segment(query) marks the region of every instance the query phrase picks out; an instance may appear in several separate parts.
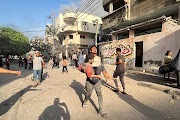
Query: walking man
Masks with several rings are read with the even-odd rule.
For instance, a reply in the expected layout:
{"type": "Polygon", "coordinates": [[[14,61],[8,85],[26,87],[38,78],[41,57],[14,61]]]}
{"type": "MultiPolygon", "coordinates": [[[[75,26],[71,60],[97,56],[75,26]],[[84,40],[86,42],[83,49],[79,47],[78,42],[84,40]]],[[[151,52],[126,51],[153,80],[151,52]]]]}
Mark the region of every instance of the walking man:
{"type": "MultiPolygon", "coordinates": [[[[99,108],[98,115],[103,116],[101,117],[106,116],[108,115],[103,111],[103,103],[102,88],[102,80],[98,78],[92,78],[92,79],[90,82],[87,78],[85,88],[86,88],[87,94],[85,95],[85,99],[83,103],[83,107],[87,106],[87,102],[91,96],[93,89],[95,89],[98,99],[99,108]]],[[[91,53],[94,57],[94,62],[92,64],[93,70],[95,71],[95,75],[101,75],[101,71],[103,73],[106,79],[106,80],[113,79],[113,78],[108,75],[103,65],[101,65],[101,59],[98,55],[97,57],[97,50],[96,46],[92,46],[90,49],[90,55],[91,53]]]]}
{"type": "MultiPolygon", "coordinates": [[[[42,57],[39,57],[40,52],[38,51],[36,51],[35,54],[36,55],[33,59],[33,69],[34,83],[34,87],[38,86],[36,85],[39,84],[40,84],[41,76],[42,63],[43,63],[43,67],[46,67],[46,65],[43,60],[42,57]],[[38,83],[37,81],[37,73],[38,75],[38,83]]],[[[27,60],[29,60],[33,55],[34,54],[30,54],[30,55],[27,60]]]]}
{"type": "MultiPolygon", "coordinates": [[[[116,71],[115,69],[113,77],[116,78],[119,76],[119,78],[121,82],[123,89],[123,93],[126,94],[125,89],[124,76],[126,65],[126,63],[124,57],[121,52],[121,49],[119,48],[116,49],[117,56],[116,63],[115,61],[116,67],[116,71]]],[[[117,80],[115,80],[116,90],[114,91],[119,92],[119,88],[118,85],[117,80]]]]}
{"type": "Polygon", "coordinates": [[[77,67],[77,56],[75,52],[72,57],[73,62],[73,66],[76,67],[77,67]]]}
{"type": "Polygon", "coordinates": [[[79,66],[83,64],[85,60],[84,56],[80,53],[78,60],[78,64],[79,66]]]}
{"type": "Polygon", "coordinates": [[[27,69],[28,62],[27,61],[27,57],[26,56],[24,57],[25,69],[27,69]]]}

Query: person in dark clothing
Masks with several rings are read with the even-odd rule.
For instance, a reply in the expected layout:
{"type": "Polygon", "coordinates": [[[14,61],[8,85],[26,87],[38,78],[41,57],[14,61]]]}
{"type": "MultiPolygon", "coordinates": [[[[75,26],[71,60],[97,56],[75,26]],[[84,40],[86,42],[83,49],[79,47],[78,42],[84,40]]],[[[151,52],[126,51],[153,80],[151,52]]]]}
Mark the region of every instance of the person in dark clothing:
{"type": "Polygon", "coordinates": [[[172,68],[176,69],[175,70],[175,71],[177,78],[177,88],[180,89],[180,48],[179,51],[177,55],[174,59],[174,61],[173,59],[171,64],[172,68]]]}
{"type": "Polygon", "coordinates": [[[32,70],[33,68],[33,60],[32,59],[34,58],[30,58],[28,61],[29,65],[29,70],[32,70]]]}
{"type": "Polygon", "coordinates": [[[25,69],[27,69],[27,66],[28,62],[26,56],[24,57],[25,69]]]}
{"type": "Polygon", "coordinates": [[[7,55],[6,60],[6,65],[8,66],[5,68],[9,70],[10,68],[10,63],[7,55]]]}
{"type": "Polygon", "coordinates": [[[59,64],[60,60],[59,58],[56,58],[56,67],[59,68],[59,64]]]}
{"type": "MultiPolygon", "coordinates": [[[[121,53],[121,49],[119,48],[116,49],[117,56],[116,63],[115,61],[116,67],[116,71],[115,69],[113,77],[116,78],[119,76],[119,78],[121,82],[123,89],[123,93],[126,94],[125,89],[124,76],[126,65],[126,63],[124,57],[121,53]]],[[[116,90],[114,91],[118,92],[119,90],[117,80],[115,80],[116,90]]]]}
{"type": "Polygon", "coordinates": [[[53,59],[53,64],[52,68],[54,68],[56,65],[56,56],[54,54],[53,59]]]}
{"type": "Polygon", "coordinates": [[[0,67],[4,66],[3,65],[3,61],[1,56],[0,58],[0,67]]]}
{"type": "Polygon", "coordinates": [[[20,55],[19,60],[19,67],[23,66],[22,65],[22,57],[20,55]]]}

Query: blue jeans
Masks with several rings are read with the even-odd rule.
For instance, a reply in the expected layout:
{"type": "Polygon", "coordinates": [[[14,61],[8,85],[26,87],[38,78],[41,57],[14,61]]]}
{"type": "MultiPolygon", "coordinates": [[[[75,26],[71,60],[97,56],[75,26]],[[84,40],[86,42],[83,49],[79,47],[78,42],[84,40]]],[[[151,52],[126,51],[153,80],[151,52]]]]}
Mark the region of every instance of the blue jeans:
{"type": "Polygon", "coordinates": [[[41,70],[33,70],[34,81],[36,81],[37,77],[37,73],[38,75],[38,80],[42,79],[41,78],[41,70]]]}

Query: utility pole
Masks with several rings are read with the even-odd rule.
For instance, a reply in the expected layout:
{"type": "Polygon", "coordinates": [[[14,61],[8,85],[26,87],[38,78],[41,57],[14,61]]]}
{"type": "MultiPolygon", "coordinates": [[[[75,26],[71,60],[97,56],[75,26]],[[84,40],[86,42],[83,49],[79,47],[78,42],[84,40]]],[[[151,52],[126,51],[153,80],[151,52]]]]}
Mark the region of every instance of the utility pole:
{"type": "Polygon", "coordinates": [[[98,19],[94,20],[96,21],[92,21],[96,23],[96,31],[95,42],[95,46],[97,46],[97,40],[99,28],[98,19]]]}
{"type": "Polygon", "coordinates": [[[52,14],[52,22],[53,36],[53,56],[55,53],[55,41],[54,37],[56,33],[55,26],[56,22],[55,24],[55,11],[53,9],[52,14]]]}

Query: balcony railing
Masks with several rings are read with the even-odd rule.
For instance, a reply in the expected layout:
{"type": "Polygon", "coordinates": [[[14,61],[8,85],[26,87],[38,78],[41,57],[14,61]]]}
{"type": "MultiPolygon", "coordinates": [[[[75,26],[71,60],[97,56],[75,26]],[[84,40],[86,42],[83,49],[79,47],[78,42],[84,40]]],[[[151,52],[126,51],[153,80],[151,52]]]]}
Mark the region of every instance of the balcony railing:
{"type": "Polygon", "coordinates": [[[77,18],[75,16],[76,13],[70,12],[69,13],[65,13],[63,17],[64,18],[64,22],[67,24],[75,25],[74,24],[77,18]]]}
{"type": "Polygon", "coordinates": [[[115,26],[119,24],[120,22],[124,21],[129,20],[129,16],[128,12],[129,14],[128,7],[126,4],[125,6],[124,6],[120,8],[119,8],[111,13],[102,18],[103,22],[103,28],[101,29],[106,29],[106,28],[115,26]]]}

